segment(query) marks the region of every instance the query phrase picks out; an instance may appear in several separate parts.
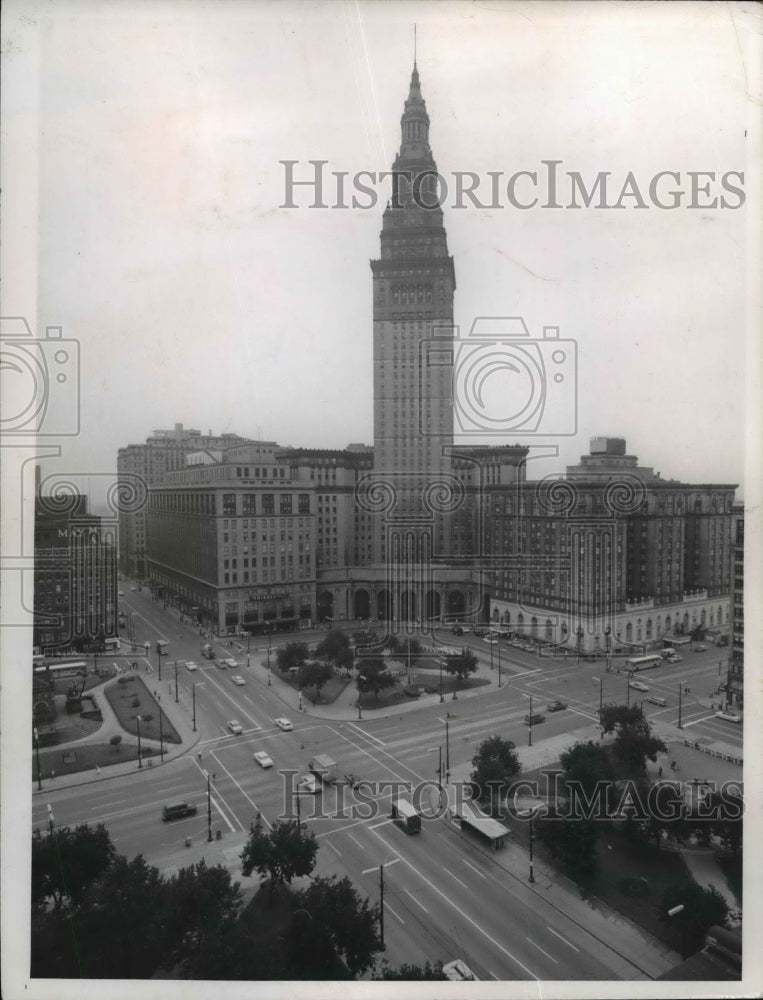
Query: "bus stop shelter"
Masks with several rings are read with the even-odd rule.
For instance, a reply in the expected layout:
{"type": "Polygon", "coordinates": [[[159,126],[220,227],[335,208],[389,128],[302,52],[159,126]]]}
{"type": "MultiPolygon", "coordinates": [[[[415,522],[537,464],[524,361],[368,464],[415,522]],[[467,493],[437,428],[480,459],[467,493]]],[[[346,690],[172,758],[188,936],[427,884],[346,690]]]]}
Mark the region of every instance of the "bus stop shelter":
{"type": "Polygon", "coordinates": [[[491,850],[497,850],[503,847],[510,832],[508,828],[501,823],[487,816],[475,808],[464,803],[453,815],[460,821],[461,829],[467,829],[476,833],[488,842],[491,850]]]}

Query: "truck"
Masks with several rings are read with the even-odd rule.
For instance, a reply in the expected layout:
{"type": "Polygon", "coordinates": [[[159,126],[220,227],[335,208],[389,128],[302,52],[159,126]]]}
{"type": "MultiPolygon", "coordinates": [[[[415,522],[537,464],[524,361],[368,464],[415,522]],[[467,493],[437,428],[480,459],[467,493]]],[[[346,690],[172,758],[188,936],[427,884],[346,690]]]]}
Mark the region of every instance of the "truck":
{"type": "Polygon", "coordinates": [[[308,770],[320,778],[324,783],[329,784],[336,782],[338,773],[336,762],[330,757],[326,755],[317,755],[310,760],[308,766],[308,770]]]}
{"type": "Polygon", "coordinates": [[[207,643],[201,648],[202,656],[210,660],[215,659],[215,650],[211,645],[207,643]]]}

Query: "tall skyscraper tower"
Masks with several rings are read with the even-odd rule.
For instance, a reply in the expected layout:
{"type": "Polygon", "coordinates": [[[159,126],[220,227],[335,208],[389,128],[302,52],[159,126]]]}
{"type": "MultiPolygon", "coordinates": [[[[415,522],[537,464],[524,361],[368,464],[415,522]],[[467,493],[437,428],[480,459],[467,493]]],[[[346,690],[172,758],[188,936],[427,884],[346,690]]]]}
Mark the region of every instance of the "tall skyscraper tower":
{"type": "Polygon", "coordinates": [[[380,259],[372,261],[373,287],[374,423],[374,475],[377,486],[384,483],[391,497],[386,516],[377,519],[373,561],[388,562],[391,556],[389,530],[394,521],[425,525],[427,557],[448,552],[448,536],[442,511],[448,508],[447,499],[439,506],[430,502],[432,491],[447,492],[450,468],[449,447],[453,439],[452,352],[453,298],[456,285],[453,258],[449,256],[442,209],[438,205],[437,169],[429,143],[429,118],[421,92],[418,72],[415,62],[401,123],[401,147],[393,165],[393,196],[384,211],[380,259]]]}

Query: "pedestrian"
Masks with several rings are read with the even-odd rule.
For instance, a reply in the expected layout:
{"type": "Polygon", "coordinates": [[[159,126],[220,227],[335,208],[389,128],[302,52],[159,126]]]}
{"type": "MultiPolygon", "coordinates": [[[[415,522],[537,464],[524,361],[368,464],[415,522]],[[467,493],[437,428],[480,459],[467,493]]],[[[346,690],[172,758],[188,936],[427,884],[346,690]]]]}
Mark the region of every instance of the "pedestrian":
{"type": "Polygon", "coordinates": [[[215,784],[216,782],[216,773],[213,773],[212,778],[212,783],[215,784]]]}
{"type": "Polygon", "coordinates": [[[663,769],[661,765],[658,769],[658,776],[661,780],[663,773],[663,769]]]}
{"type": "Polygon", "coordinates": [[[200,751],[197,753],[197,757],[198,761],[201,761],[202,757],[202,753],[200,751]]]}

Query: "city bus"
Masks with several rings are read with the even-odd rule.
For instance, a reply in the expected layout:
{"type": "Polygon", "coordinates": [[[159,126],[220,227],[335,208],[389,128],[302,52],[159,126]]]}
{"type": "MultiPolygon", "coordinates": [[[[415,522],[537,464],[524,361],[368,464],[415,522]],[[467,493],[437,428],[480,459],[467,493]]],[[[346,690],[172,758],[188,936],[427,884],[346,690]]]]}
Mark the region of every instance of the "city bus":
{"type": "Polygon", "coordinates": [[[56,663],[48,665],[40,665],[34,667],[34,675],[46,677],[49,676],[53,679],[64,677],[74,676],[87,673],[87,664],[83,661],[78,661],[74,662],[56,663]]]}
{"type": "Polygon", "coordinates": [[[105,653],[118,653],[120,650],[120,640],[116,637],[107,637],[104,641],[105,653]]]}
{"type": "Polygon", "coordinates": [[[421,816],[410,801],[403,799],[399,799],[392,803],[392,809],[391,814],[393,821],[402,827],[406,833],[418,833],[421,829],[421,816]]]}
{"type": "Polygon", "coordinates": [[[627,658],[625,664],[628,669],[635,672],[654,668],[663,664],[663,657],[658,654],[627,658]]]}

